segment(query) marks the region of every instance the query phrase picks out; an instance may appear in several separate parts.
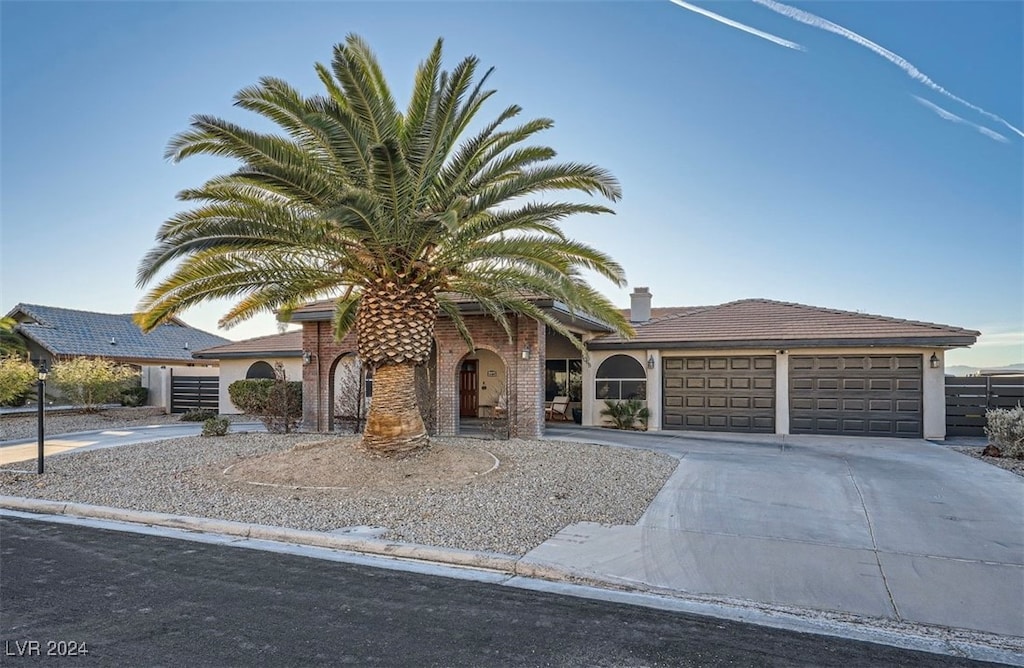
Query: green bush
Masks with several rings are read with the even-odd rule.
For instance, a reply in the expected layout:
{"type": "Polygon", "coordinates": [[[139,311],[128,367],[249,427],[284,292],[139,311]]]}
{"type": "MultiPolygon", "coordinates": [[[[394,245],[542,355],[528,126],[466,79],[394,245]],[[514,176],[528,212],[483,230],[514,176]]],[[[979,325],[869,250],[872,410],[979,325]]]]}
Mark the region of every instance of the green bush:
{"type": "Polygon", "coordinates": [[[203,422],[202,437],[223,436],[227,434],[231,423],[228,419],[220,417],[211,417],[203,422]]]}
{"type": "Polygon", "coordinates": [[[250,379],[235,381],[228,388],[229,396],[236,407],[244,413],[258,417],[270,433],[288,433],[297,427],[302,415],[302,382],[287,381],[282,365],[278,364],[276,370],[277,379],[250,379]]]}
{"type": "Polygon", "coordinates": [[[986,412],[986,422],[985,433],[991,442],[1000,448],[1004,456],[1020,459],[1024,459],[1024,407],[1019,405],[1013,409],[993,409],[986,412]]]}
{"type": "Polygon", "coordinates": [[[218,417],[218,413],[215,411],[207,409],[190,409],[181,415],[180,420],[188,422],[204,422],[209,419],[218,417]]]}
{"type": "Polygon", "coordinates": [[[0,405],[7,406],[19,406],[24,405],[26,398],[31,392],[33,383],[37,378],[37,370],[29,361],[16,356],[0,357],[0,405]]]}
{"type": "Polygon", "coordinates": [[[120,401],[122,406],[133,407],[139,407],[147,404],[149,389],[141,386],[134,386],[124,389],[121,393],[120,401]]]}
{"type": "Polygon", "coordinates": [[[632,430],[646,430],[650,412],[643,402],[637,399],[619,401],[605,400],[605,408],[600,411],[601,415],[610,419],[612,427],[617,429],[632,430]]]}
{"type": "Polygon", "coordinates": [[[139,374],[129,366],[116,363],[108,359],[80,357],[57,361],[51,369],[47,382],[57,389],[69,403],[90,412],[98,410],[100,405],[119,399],[121,392],[128,387],[138,378],[139,374]]]}

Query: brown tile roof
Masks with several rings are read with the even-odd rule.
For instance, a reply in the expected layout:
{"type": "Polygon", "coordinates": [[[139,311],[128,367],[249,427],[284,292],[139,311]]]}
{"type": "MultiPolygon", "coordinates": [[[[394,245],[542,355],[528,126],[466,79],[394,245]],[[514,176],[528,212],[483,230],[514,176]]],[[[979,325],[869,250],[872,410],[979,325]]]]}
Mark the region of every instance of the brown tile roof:
{"type": "Polygon", "coordinates": [[[252,338],[194,352],[193,357],[203,359],[218,359],[264,357],[269,356],[280,357],[301,356],[303,330],[296,330],[279,334],[252,338]]]}
{"type": "MultiPolygon", "coordinates": [[[[701,309],[706,308],[702,306],[681,306],[677,307],[651,307],[651,320],[655,320],[670,316],[680,315],[701,309]]],[[[631,309],[627,308],[618,310],[629,321],[631,314],[631,309]]]]}
{"type": "Polygon", "coordinates": [[[843,345],[945,345],[960,346],[973,344],[980,332],[956,327],[763,299],[746,299],[715,306],[699,307],[657,318],[636,326],[637,336],[627,342],[616,335],[607,335],[591,341],[589,347],[599,349],[623,346],[636,347],[705,347],[712,345],[782,346],[843,345]]]}

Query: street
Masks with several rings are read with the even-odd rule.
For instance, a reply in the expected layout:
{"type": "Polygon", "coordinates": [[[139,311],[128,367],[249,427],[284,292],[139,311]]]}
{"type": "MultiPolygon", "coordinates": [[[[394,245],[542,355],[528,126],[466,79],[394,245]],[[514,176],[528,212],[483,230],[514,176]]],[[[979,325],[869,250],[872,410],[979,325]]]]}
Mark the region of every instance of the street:
{"type": "Polygon", "coordinates": [[[309,666],[313,665],[438,666],[946,666],[991,665],[867,643],[766,628],[715,619],[453,579],[318,560],[305,557],[15,518],[0,518],[0,645],[4,665],[173,666],[309,666]]]}

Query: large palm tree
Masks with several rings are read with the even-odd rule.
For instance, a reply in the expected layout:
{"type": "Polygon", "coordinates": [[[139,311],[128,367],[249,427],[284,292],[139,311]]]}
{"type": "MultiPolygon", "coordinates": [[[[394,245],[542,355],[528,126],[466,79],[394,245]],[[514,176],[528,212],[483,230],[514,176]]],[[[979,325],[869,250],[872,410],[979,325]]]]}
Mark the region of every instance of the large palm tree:
{"type": "Polygon", "coordinates": [[[166,156],[177,161],[196,154],[232,157],[242,163],[238,170],[178,194],[193,207],[165,221],[137,273],[140,287],[149,284],[166,266],[175,265],[143,298],[136,321],[147,331],[202,300],[227,297],[239,300],[220,321],[225,328],[263,311],[288,311],[303,302],[327,296],[335,298],[334,333],[339,338],[355,327],[359,356],[374,369],[375,394],[362,442],[365,448],[384,453],[404,453],[428,444],[414,392],[414,367],[425,362],[430,352],[435,321],[442,312],[451,318],[471,347],[473,343],[452,295],[473,298],[512,335],[509,313],[527,314],[566,335],[565,327],[534,304],[535,296],[554,298],[580,313],[601,319],[628,336],[632,330],[621,314],[583,279],[582,270],[591,270],[620,286],[626,282],[621,267],[607,255],[566,236],[557,223],[574,214],[611,213],[609,207],[543,196],[554,191],[576,191],[617,201],[622,191],[613,176],[597,166],[554,162],[555,150],[527,142],[554,123],[547,118],[509,125],[522,109],[512,104],[487,123],[477,121],[478,112],[494,91],[483,88],[491,70],[476,80],[477,58],[468,56],[449,72],[441,70],[442,40],[419,66],[406,112],[400,112],[372,50],[354,34],[334,49],[331,67],[315,65],[326,92],[306,98],[284,81],[268,77],[236,94],[236,105],[264,116],[280,126],[282,134],[263,134],[212,116],[194,115],[190,129],[171,139],[166,156]]]}

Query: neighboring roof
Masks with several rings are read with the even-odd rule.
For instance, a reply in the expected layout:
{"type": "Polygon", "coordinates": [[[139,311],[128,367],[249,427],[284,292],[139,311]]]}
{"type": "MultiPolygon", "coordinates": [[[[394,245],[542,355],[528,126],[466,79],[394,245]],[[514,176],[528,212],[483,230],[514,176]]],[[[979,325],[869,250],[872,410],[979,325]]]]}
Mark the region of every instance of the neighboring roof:
{"type": "Polygon", "coordinates": [[[228,339],[191,327],[176,319],[145,334],[133,321],[133,314],[109,314],[30,304],[18,304],[6,315],[18,321],[17,331],[55,356],[85,356],[144,362],[193,362],[192,351],[229,342],[228,339]]]}
{"type": "MultiPolygon", "coordinates": [[[[579,327],[590,331],[601,332],[609,332],[613,331],[609,325],[578,313],[572,313],[568,306],[560,302],[547,298],[535,296],[527,298],[537,307],[546,310],[554,317],[566,325],[579,327]]],[[[330,321],[333,317],[335,299],[326,299],[316,301],[297,308],[291,314],[290,322],[301,322],[330,321]]],[[[458,305],[460,312],[466,315],[470,315],[483,312],[478,303],[474,300],[463,295],[447,293],[447,297],[458,305]]]]}
{"type": "Polygon", "coordinates": [[[746,299],[715,306],[699,307],[634,325],[637,335],[629,341],[613,334],[592,340],[587,346],[592,349],[608,349],[624,347],[697,348],[720,347],[784,347],[889,345],[964,346],[974,344],[980,332],[956,327],[763,299],[746,299]]]}
{"type": "Polygon", "coordinates": [[[302,329],[279,334],[259,337],[230,343],[194,352],[193,357],[200,359],[222,359],[268,357],[302,357],[302,329]]]}

